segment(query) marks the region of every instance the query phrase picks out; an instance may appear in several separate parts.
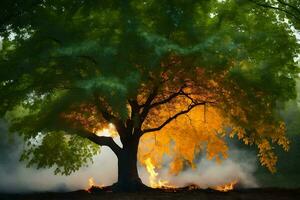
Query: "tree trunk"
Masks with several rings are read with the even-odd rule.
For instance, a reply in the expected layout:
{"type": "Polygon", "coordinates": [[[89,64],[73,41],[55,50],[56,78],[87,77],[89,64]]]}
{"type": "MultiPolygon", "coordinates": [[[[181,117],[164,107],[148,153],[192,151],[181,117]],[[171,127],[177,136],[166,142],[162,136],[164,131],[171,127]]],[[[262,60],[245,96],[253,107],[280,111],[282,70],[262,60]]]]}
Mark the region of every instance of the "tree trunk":
{"type": "Polygon", "coordinates": [[[146,187],[141,181],[138,174],[137,165],[137,156],[138,150],[139,138],[138,138],[131,137],[126,140],[121,143],[123,143],[123,147],[121,152],[118,156],[118,181],[116,184],[116,188],[117,190],[126,191],[132,191],[141,190],[146,187]]]}

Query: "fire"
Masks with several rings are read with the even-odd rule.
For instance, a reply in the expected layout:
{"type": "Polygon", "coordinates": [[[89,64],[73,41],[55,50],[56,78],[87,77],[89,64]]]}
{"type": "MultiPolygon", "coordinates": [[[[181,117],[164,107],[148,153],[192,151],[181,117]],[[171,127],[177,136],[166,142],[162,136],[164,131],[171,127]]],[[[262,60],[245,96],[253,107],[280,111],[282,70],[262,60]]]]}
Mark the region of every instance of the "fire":
{"type": "MultiPolygon", "coordinates": [[[[175,188],[174,186],[170,185],[168,181],[164,180],[161,180],[158,176],[159,174],[155,171],[155,167],[152,162],[151,159],[152,158],[147,158],[144,162],[146,166],[147,171],[149,174],[149,179],[150,187],[155,188],[175,188]]],[[[235,180],[229,183],[213,187],[211,188],[213,189],[222,192],[227,192],[234,189],[234,186],[237,184],[238,180],[235,180]]],[[[188,190],[195,190],[200,189],[200,187],[196,185],[192,185],[190,186],[189,186],[188,190]]]]}
{"type": "Polygon", "coordinates": [[[105,186],[103,184],[99,185],[96,185],[96,184],[93,177],[90,177],[88,180],[88,189],[87,187],[86,191],[91,192],[92,189],[95,188],[102,188],[105,186]]]}
{"type": "Polygon", "coordinates": [[[88,180],[88,182],[89,188],[93,187],[95,184],[94,178],[92,177],[91,176],[88,180]]]}
{"type": "Polygon", "coordinates": [[[150,187],[155,188],[171,188],[172,186],[168,184],[168,181],[159,179],[158,177],[158,173],[155,171],[155,167],[152,162],[151,159],[152,158],[147,158],[145,161],[146,168],[150,176],[149,175],[149,179],[150,187]]]}
{"type": "Polygon", "coordinates": [[[114,138],[114,137],[118,136],[118,134],[115,127],[112,123],[109,123],[107,128],[104,128],[100,130],[96,130],[95,133],[96,135],[101,136],[109,136],[114,138]]]}
{"type": "Polygon", "coordinates": [[[234,189],[234,187],[237,183],[239,181],[235,180],[231,182],[223,185],[217,186],[216,186],[212,189],[217,190],[223,192],[227,192],[234,189]]]}

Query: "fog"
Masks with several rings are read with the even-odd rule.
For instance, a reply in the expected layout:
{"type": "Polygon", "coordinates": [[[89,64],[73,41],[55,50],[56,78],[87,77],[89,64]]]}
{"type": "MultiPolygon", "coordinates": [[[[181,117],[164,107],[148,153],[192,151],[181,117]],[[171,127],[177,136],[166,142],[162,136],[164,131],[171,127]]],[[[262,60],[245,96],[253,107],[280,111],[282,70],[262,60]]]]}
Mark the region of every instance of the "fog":
{"type": "MultiPolygon", "coordinates": [[[[196,169],[187,168],[181,172],[177,175],[170,175],[169,171],[167,167],[169,163],[165,163],[165,168],[159,169],[158,171],[161,180],[168,180],[170,185],[182,187],[194,184],[202,188],[208,188],[217,186],[227,184],[234,181],[238,182],[239,187],[253,188],[258,186],[254,174],[257,168],[257,159],[254,153],[236,149],[232,148],[229,152],[229,158],[218,163],[214,160],[207,160],[205,155],[200,156],[198,160],[196,169]]],[[[141,176],[143,180],[147,180],[148,176],[145,169],[141,169],[141,176]]]]}
{"type": "MultiPolygon", "coordinates": [[[[1,158],[0,163],[0,192],[19,193],[45,191],[70,191],[88,188],[88,178],[93,177],[95,184],[102,185],[110,185],[117,181],[117,159],[113,152],[108,147],[102,147],[100,154],[94,157],[94,163],[90,163],[89,167],[83,167],[78,171],[68,176],[58,175],[54,175],[54,169],[42,169],[38,170],[33,168],[26,168],[26,164],[19,161],[19,157],[22,150],[22,141],[15,136],[13,141],[8,138],[7,128],[1,122],[0,153],[1,158]]],[[[257,163],[255,154],[242,150],[234,149],[234,147],[229,151],[230,158],[219,163],[212,161],[206,160],[204,156],[199,155],[197,169],[187,168],[177,175],[169,175],[168,168],[169,159],[165,159],[164,167],[157,170],[160,179],[169,181],[169,184],[177,186],[185,186],[191,184],[196,184],[203,188],[212,187],[216,185],[220,185],[225,184],[234,180],[238,180],[241,185],[245,187],[256,187],[257,184],[253,175],[256,169],[257,163]]],[[[145,168],[138,164],[139,173],[142,180],[145,184],[149,185],[149,175],[145,168]]]]}
{"type": "MultiPolygon", "coordinates": [[[[284,152],[278,148],[276,152],[279,157],[276,174],[272,174],[259,164],[257,157],[257,150],[252,147],[246,147],[236,140],[228,140],[229,146],[229,158],[217,164],[214,160],[207,160],[204,155],[197,156],[197,168],[193,169],[186,167],[182,172],[175,176],[170,174],[168,168],[170,160],[166,157],[161,169],[156,169],[160,179],[169,181],[169,184],[180,187],[191,184],[195,184],[203,188],[213,187],[217,185],[225,184],[232,181],[237,180],[240,187],[300,187],[300,177],[299,173],[300,163],[300,137],[299,132],[300,128],[300,110],[297,102],[290,102],[282,114],[287,124],[288,135],[291,141],[291,147],[288,153],[284,152]]],[[[0,192],[8,192],[19,193],[37,191],[70,191],[88,188],[88,178],[93,177],[96,184],[101,185],[110,185],[117,181],[117,158],[109,148],[105,147],[101,147],[101,153],[94,157],[94,163],[90,163],[88,167],[83,167],[78,171],[68,176],[54,175],[54,169],[42,169],[26,168],[26,164],[19,161],[20,154],[22,150],[22,143],[21,139],[8,133],[7,128],[4,123],[0,121],[0,192]]],[[[138,164],[139,175],[144,183],[149,185],[149,175],[145,168],[138,164]]]]}

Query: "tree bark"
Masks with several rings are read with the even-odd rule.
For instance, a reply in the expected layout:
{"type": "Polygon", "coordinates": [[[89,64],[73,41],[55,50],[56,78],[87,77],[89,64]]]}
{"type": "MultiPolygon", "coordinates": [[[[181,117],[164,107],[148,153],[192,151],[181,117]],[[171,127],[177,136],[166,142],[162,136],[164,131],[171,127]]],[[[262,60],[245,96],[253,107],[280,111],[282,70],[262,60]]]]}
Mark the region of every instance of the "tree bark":
{"type": "Polygon", "coordinates": [[[135,191],[143,189],[147,187],[144,185],[139,177],[137,167],[137,156],[138,150],[139,138],[134,136],[131,136],[122,141],[123,145],[123,147],[121,151],[117,157],[118,157],[118,181],[115,186],[116,186],[116,190],[123,191],[135,191]]]}

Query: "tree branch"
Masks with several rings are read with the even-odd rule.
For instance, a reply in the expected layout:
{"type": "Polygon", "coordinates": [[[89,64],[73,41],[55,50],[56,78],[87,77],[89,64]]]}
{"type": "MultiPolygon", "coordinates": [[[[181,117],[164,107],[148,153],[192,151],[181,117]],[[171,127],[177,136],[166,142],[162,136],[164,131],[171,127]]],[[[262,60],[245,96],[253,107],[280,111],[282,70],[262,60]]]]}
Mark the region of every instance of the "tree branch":
{"type": "Polygon", "coordinates": [[[145,103],[146,104],[144,104],[140,107],[143,107],[142,114],[141,112],[140,117],[141,122],[142,124],[145,119],[149,111],[150,107],[151,104],[153,100],[154,100],[158,93],[158,86],[155,86],[151,92],[150,93],[145,103]]]}
{"type": "MultiPolygon", "coordinates": [[[[141,115],[141,122],[143,123],[147,116],[147,115],[151,109],[157,106],[170,102],[170,101],[178,96],[182,95],[186,95],[185,94],[183,90],[183,89],[187,87],[187,86],[185,83],[179,90],[179,91],[172,94],[165,99],[162,100],[154,103],[152,105],[151,103],[154,99],[157,94],[157,90],[155,96],[150,100],[152,101],[146,102],[143,106],[142,104],[143,110],[143,111],[141,115]]],[[[150,94],[149,97],[152,97],[150,94]]]]}
{"type": "Polygon", "coordinates": [[[71,134],[75,134],[83,138],[85,138],[101,146],[106,146],[110,147],[113,152],[118,156],[122,150],[122,148],[116,144],[112,137],[100,136],[96,135],[96,134],[83,129],[76,129],[72,128],[66,124],[62,124],[60,121],[59,125],[61,130],[66,132],[67,133],[71,134]]]}
{"type": "Polygon", "coordinates": [[[201,105],[205,105],[209,103],[216,103],[214,102],[210,102],[204,101],[206,102],[192,102],[188,107],[186,110],[183,110],[177,113],[169,118],[165,121],[159,126],[155,128],[146,129],[142,131],[142,135],[143,134],[150,132],[158,131],[160,130],[172,121],[178,117],[182,115],[186,114],[191,111],[191,110],[197,106],[201,105]]]}
{"type": "Polygon", "coordinates": [[[129,117],[126,121],[126,127],[130,129],[136,128],[136,125],[140,124],[140,118],[139,114],[140,110],[140,106],[135,98],[134,100],[130,99],[129,101],[128,99],[128,102],[131,108],[131,112],[130,119],[129,117]]]}
{"type": "Polygon", "coordinates": [[[128,100],[128,102],[131,108],[131,120],[134,116],[134,114],[139,113],[140,106],[137,101],[138,100],[128,100]]]}
{"type": "Polygon", "coordinates": [[[284,5],[291,8],[292,9],[300,14],[300,9],[295,6],[292,5],[281,0],[276,0],[283,5],[284,5]]]}
{"type": "Polygon", "coordinates": [[[254,0],[247,0],[257,5],[262,7],[271,9],[278,10],[285,13],[290,16],[295,18],[295,19],[300,21],[300,17],[299,17],[296,15],[284,9],[277,7],[275,7],[271,5],[263,3],[258,2],[254,0]]]}
{"type": "Polygon", "coordinates": [[[101,146],[106,146],[110,147],[113,152],[118,156],[120,153],[122,149],[116,144],[112,137],[102,136],[97,136],[96,134],[86,131],[80,130],[82,131],[78,131],[77,134],[82,137],[88,139],[93,142],[101,146]]]}
{"type": "Polygon", "coordinates": [[[183,95],[185,94],[183,90],[185,87],[186,86],[182,86],[178,92],[172,94],[168,97],[167,98],[157,102],[150,105],[149,108],[150,109],[157,106],[170,102],[170,101],[178,96],[183,95]]]}
{"type": "Polygon", "coordinates": [[[100,99],[98,95],[94,94],[95,100],[95,104],[97,108],[97,109],[101,114],[105,120],[114,124],[121,138],[122,137],[124,136],[126,127],[124,125],[121,119],[118,118],[112,114],[106,109],[104,107],[100,102],[100,99]]]}

